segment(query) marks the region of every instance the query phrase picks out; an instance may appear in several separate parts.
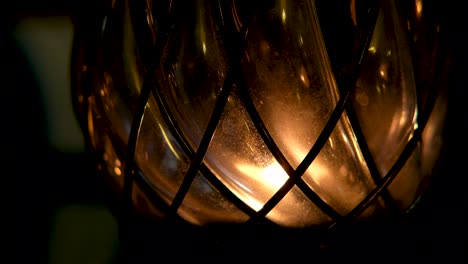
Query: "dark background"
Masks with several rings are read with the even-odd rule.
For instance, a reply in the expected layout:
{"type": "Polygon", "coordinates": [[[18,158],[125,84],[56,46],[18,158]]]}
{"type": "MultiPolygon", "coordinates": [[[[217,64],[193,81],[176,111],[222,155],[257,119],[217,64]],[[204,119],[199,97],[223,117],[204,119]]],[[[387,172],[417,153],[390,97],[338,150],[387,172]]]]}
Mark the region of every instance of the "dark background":
{"type": "Polygon", "coordinates": [[[1,72],[2,108],[2,150],[5,143],[7,157],[5,166],[13,177],[15,185],[14,194],[7,202],[13,201],[15,205],[14,231],[15,250],[14,263],[67,263],[115,263],[116,250],[118,246],[116,221],[101,197],[97,187],[95,174],[88,157],[84,153],[83,139],[71,107],[69,66],[73,33],[71,17],[79,2],[74,0],[20,0],[4,2],[0,10],[0,46],[2,53],[1,72]]]}
{"type": "MultiPolygon", "coordinates": [[[[4,177],[12,175],[15,183],[14,196],[7,201],[15,201],[15,263],[114,263],[118,252],[117,223],[100,193],[89,157],[84,154],[83,140],[71,108],[69,67],[73,28],[70,18],[80,1],[76,0],[63,1],[55,0],[17,0],[2,6],[0,31],[2,98],[1,110],[2,116],[2,148],[6,157],[3,167],[7,168],[4,177]]],[[[453,70],[449,84],[449,116],[445,134],[446,149],[443,158],[441,173],[436,176],[411,225],[402,227],[403,231],[388,254],[399,254],[398,249],[402,252],[412,252],[426,261],[438,256],[447,263],[461,262],[468,257],[467,179],[468,148],[467,141],[467,98],[466,35],[462,10],[466,10],[456,2],[447,1],[447,20],[450,25],[453,70]]]]}

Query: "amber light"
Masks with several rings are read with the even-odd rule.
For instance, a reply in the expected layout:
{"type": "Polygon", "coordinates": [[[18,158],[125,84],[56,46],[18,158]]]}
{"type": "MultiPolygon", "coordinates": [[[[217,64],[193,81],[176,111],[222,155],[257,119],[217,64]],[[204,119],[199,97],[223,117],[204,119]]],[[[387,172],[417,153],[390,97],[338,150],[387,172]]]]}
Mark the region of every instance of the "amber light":
{"type": "Polygon", "coordinates": [[[173,220],[195,226],[258,224],[297,229],[328,230],[347,223],[389,218],[411,211],[428,186],[443,143],[441,134],[446,112],[445,88],[442,82],[444,52],[442,42],[443,29],[431,15],[434,11],[422,1],[409,2],[389,1],[264,1],[123,1],[106,1],[90,15],[77,19],[74,53],[75,106],[89,145],[107,182],[122,203],[131,205],[131,212],[158,221],[173,220]]]}

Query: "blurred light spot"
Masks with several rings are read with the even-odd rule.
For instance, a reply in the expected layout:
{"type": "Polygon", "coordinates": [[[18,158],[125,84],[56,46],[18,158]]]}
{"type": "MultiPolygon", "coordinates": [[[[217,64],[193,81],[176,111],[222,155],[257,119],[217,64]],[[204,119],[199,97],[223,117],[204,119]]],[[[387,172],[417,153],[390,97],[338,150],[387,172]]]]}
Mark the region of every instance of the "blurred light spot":
{"type": "Polygon", "coordinates": [[[416,16],[419,20],[421,18],[422,14],[423,5],[422,0],[416,0],[416,16]]]}
{"type": "MultiPolygon", "coordinates": [[[[49,144],[55,149],[62,152],[79,152],[84,151],[84,140],[72,107],[69,66],[71,61],[71,52],[73,32],[73,26],[69,17],[63,16],[55,17],[30,17],[19,21],[15,28],[15,39],[29,61],[31,68],[35,74],[41,91],[42,98],[37,99],[42,100],[47,122],[49,144]]],[[[25,93],[29,92],[25,87],[25,93]]]]}
{"type": "Polygon", "coordinates": [[[115,258],[117,254],[118,242],[118,225],[116,220],[106,207],[97,205],[90,205],[72,204],[58,210],[54,218],[50,243],[49,263],[62,264],[101,263],[115,263],[115,258]]]}

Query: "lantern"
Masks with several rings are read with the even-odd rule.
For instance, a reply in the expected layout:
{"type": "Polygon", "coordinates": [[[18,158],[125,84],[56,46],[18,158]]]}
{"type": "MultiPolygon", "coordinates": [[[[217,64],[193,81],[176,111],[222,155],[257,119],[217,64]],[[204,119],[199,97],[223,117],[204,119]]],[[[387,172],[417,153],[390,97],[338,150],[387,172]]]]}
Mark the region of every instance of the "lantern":
{"type": "Polygon", "coordinates": [[[76,113],[102,176],[118,202],[117,210],[126,220],[130,214],[160,225],[177,222],[177,229],[203,230],[228,226],[234,230],[250,227],[316,234],[357,223],[367,223],[388,219],[410,212],[426,189],[437,166],[443,143],[442,130],[446,115],[446,90],[443,84],[443,29],[433,14],[435,6],[423,6],[422,1],[309,1],[305,0],[247,1],[234,0],[226,1],[135,1],[117,0],[94,3],[77,19],[73,60],[74,100],[76,113]]]}

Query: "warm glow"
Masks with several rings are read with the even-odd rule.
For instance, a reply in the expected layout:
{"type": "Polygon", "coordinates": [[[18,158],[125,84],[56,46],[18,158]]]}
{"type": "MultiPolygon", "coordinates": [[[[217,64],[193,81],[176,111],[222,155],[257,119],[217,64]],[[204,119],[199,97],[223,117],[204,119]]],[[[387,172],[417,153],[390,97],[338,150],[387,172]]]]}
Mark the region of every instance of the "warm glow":
{"type": "Polygon", "coordinates": [[[261,173],[262,182],[266,183],[268,185],[272,187],[270,188],[276,189],[280,188],[286,181],[288,177],[288,176],[284,170],[283,170],[279,164],[275,163],[266,167],[261,173]]]}
{"type": "Polygon", "coordinates": [[[416,16],[419,18],[421,18],[423,6],[422,0],[416,0],[415,3],[416,1],[415,5],[416,3],[416,16]]]}
{"type": "Polygon", "coordinates": [[[380,70],[380,72],[379,72],[382,77],[385,77],[385,71],[384,70],[380,70]]]}
{"type": "MultiPolygon", "coordinates": [[[[284,185],[288,178],[288,176],[278,163],[274,162],[264,168],[261,168],[247,164],[239,164],[237,167],[242,174],[249,175],[257,182],[262,185],[265,189],[276,191],[284,185]]],[[[243,202],[245,202],[256,211],[260,210],[263,206],[263,204],[260,204],[257,200],[247,197],[244,198],[248,198],[243,202]]]]}
{"type": "Polygon", "coordinates": [[[278,9],[281,10],[281,19],[283,24],[285,24],[286,20],[286,8],[288,8],[288,6],[289,6],[287,1],[285,0],[280,0],[279,3],[278,9]]]}
{"type": "Polygon", "coordinates": [[[115,167],[114,169],[114,173],[118,176],[121,176],[122,173],[120,168],[119,167],[115,167]]]}
{"type": "Polygon", "coordinates": [[[326,165],[320,162],[318,161],[320,160],[315,160],[314,162],[306,173],[310,175],[314,182],[319,186],[330,181],[332,179],[329,177],[330,172],[326,165]]]}
{"type": "Polygon", "coordinates": [[[264,184],[265,187],[274,190],[278,189],[285,183],[288,178],[288,176],[278,163],[273,163],[263,168],[261,168],[247,164],[240,164],[236,167],[240,170],[239,171],[246,175],[252,175],[252,177],[255,177],[255,180],[264,184]]]}
{"type": "MultiPolygon", "coordinates": [[[[380,8],[374,3],[363,3],[353,0],[337,6],[316,5],[315,1],[276,0],[263,6],[233,1],[224,4],[207,1],[190,1],[180,6],[158,11],[153,18],[151,2],[137,20],[128,14],[135,1],[129,1],[92,22],[98,25],[89,36],[99,36],[103,41],[80,38],[89,34],[77,34],[74,60],[79,88],[74,98],[93,149],[102,159],[98,165],[119,188],[133,190],[133,174],[138,175],[135,187],[153,205],[156,217],[174,213],[192,224],[254,222],[265,218],[277,225],[291,227],[312,227],[341,221],[341,216],[351,220],[387,214],[387,206],[395,202],[395,209],[406,210],[421,191],[437,159],[436,153],[427,161],[428,153],[437,142],[438,125],[426,133],[432,135],[420,141],[418,127],[424,130],[425,119],[416,119],[419,110],[422,117],[442,111],[430,112],[433,78],[432,74],[420,76],[418,68],[435,74],[439,45],[422,43],[412,38],[437,36],[445,31],[434,21],[433,29],[422,27],[423,0],[409,1],[412,8],[409,18],[393,1],[383,1],[380,8]],[[135,33],[143,28],[137,26],[149,26],[148,43],[142,43],[135,33]],[[160,38],[153,58],[146,45],[153,43],[160,38]],[[425,48],[413,58],[413,43],[415,52],[420,47],[425,48]],[[134,158],[124,170],[126,158],[134,158]],[[415,26],[414,31],[408,31],[405,24],[415,26]],[[330,16],[346,15],[342,19],[330,16]]],[[[135,209],[146,211],[135,198],[135,209]]],[[[164,3],[153,8],[168,8],[164,3]]]]}

